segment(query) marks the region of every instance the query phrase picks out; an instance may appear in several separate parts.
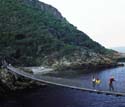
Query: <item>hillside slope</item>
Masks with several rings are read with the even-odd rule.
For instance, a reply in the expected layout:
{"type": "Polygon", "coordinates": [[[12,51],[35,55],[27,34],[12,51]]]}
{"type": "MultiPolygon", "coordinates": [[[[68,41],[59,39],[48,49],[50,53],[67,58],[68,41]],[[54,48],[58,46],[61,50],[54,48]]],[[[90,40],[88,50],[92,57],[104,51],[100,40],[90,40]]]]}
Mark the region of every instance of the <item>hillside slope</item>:
{"type": "Polygon", "coordinates": [[[64,65],[64,63],[68,65],[72,63],[108,63],[113,61],[109,59],[109,53],[111,57],[112,51],[106,49],[102,46],[90,38],[84,33],[80,31],[74,26],[67,21],[61,14],[58,10],[51,6],[44,3],[40,2],[37,0],[0,0],[0,50],[1,48],[0,55],[0,59],[5,58],[11,63],[16,64],[27,66],[38,65],[47,65],[52,66],[56,64],[63,63],[64,65]]]}

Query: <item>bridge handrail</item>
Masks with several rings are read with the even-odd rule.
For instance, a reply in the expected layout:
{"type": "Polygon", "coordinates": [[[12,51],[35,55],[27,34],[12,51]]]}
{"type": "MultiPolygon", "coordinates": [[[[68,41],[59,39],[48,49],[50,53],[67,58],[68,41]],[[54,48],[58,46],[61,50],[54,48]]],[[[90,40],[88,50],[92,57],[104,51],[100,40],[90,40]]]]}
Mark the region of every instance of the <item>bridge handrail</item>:
{"type": "Polygon", "coordinates": [[[27,78],[29,78],[36,81],[48,84],[53,85],[61,86],[62,87],[66,87],[79,90],[86,91],[90,92],[99,93],[110,95],[123,96],[125,96],[125,93],[115,92],[107,91],[97,90],[86,88],[74,86],[72,85],[73,86],[70,85],[62,84],[54,82],[41,79],[40,79],[36,77],[32,74],[24,72],[23,70],[20,70],[12,66],[7,66],[7,69],[10,70],[9,73],[10,71],[15,73],[21,76],[23,76],[27,78]]]}

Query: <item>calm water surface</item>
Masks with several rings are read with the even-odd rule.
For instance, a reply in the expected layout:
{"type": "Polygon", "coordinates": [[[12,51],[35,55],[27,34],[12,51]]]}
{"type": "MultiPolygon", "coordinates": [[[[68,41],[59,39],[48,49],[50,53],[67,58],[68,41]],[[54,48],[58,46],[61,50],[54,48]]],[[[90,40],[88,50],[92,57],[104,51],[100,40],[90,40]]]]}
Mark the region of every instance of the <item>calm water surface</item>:
{"type": "MultiPolygon", "coordinates": [[[[42,88],[33,89],[29,91],[20,92],[14,93],[16,94],[5,99],[1,99],[0,102],[0,107],[125,107],[125,97],[118,97],[109,95],[97,94],[85,92],[83,91],[66,88],[55,86],[53,86],[49,85],[49,86],[42,88]]],[[[113,75],[115,77],[116,81],[114,85],[116,91],[125,92],[125,67],[120,67],[118,68],[105,70],[101,72],[95,73],[94,74],[94,75],[99,77],[101,80],[102,81],[100,87],[98,88],[108,90],[108,83],[109,77],[113,75]]],[[[81,85],[92,88],[91,83],[91,78],[93,74],[88,74],[84,75],[79,75],[81,76],[77,77],[73,79],[78,81],[82,84],[81,85]]]]}
{"type": "Polygon", "coordinates": [[[125,92],[125,67],[120,67],[116,68],[104,70],[100,72],[92,73],[93,74],[89,73],[91,74],[82,75],[76,78],[78,80],[82,82],[82,84],[84,87],[93,88],[91,82],[92,77],[94,74],[94,76],[99,78],[101,81],[101,83],[99,87],[97,87],[97,89],[104,90],[109,90],[109,85],[108,87],[109,79],[109,78],[113,76],[114,77],[116,81],[115,80],[114,85],[115,91],[121,92],[125,92]]]}

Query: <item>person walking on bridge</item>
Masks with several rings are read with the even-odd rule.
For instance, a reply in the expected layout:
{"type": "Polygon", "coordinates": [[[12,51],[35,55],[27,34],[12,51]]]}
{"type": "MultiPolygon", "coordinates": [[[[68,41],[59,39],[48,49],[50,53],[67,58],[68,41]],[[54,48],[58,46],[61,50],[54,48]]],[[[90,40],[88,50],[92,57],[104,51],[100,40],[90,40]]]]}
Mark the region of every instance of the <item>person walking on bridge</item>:
{"type": "Polygon", "coordinates": [[[96,78],[93,76],[92,80],[92,84],[93,88],[95,88],[96,82],[96,78]]]}
{"type": "Polygon", "coordinates": [[[101,81],[98,77],[96,80],[96,85],[98,85],[102,82],[101,81]]]}
{"type": "Polygon", "coordinates": [[[113,83],[115,80],[113,76],[111,78],[110,76],[109,83],[109,89],[110,91],[114,91],[114,88],[113,83]]]}
{"type": "Polygon", "coordinates": [[[95,82],[96,84],[96,88],[99,90],[101,82],[101,80],[97,77],[95,82]]]}

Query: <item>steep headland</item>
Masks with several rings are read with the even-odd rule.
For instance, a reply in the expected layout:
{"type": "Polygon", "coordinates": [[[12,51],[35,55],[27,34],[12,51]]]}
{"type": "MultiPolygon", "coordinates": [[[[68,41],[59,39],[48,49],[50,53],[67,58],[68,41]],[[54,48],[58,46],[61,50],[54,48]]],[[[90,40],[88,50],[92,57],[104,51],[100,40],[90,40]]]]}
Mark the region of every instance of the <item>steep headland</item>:
{"type": "MultiPolygon", "coordinates": [[[[97,67],[102,68],[111,67],[116,65],[115,61],[113,60],[118,54],[118,53],[112,50],[107,49],[98,43],[92,40],[88,35],[83,32],[79,30],[73,25],[68,22],[61,14],[57,9],[50,5],[44,3],[37,0],[0,0],[0,56],[1,63],[3,59],[5,59],[10,63],[13,65],[20,66],[48,66],[53,68],[57,70],[72,69],[81,69],[85,68],[85,70],[89,69],[92,67],[96,68],[97,67]]],[[[5,82],[8,81],[8,73],[4,72],[1,69],[0,74],[2,83],[9,83],[7,87],[13,86],[11,89],[15,88],[12,84],[13,81],[10,74],[9,77],[12,82],[5,82]]]]}
{"type": "Polygon", "coordinates": [[[44,3],[37,0],[1,0],[0,3],[0,21],[0,49],[1,47],[0,55],[0,59],[4,58],[3,57],[7,59],[9,63],[10,63],[22,66],[44,65],[50,66],[54,66],[58,64],[68,64],[70,65],[76,63],[74,64],[95,63],[101,63],[103,64],[108,63],[112,63],[112,56],[114,53],[114,51],[106,49],[98,43],[92,40],[88,35],[83,32],[78,30],[75,26],[69,23],[61,14],[58,10],[50,5],[44,3]]]}

